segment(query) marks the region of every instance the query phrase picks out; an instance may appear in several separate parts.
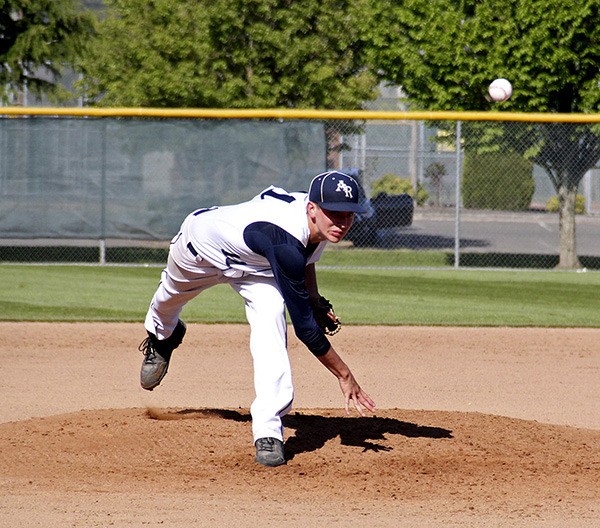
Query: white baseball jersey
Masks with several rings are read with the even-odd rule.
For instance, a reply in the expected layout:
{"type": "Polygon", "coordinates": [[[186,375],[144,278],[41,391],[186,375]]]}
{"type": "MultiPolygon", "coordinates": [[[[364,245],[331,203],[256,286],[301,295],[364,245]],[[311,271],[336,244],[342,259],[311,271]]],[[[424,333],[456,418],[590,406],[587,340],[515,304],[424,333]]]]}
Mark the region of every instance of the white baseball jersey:
{"type": "MultiPolygon", "coordinates": [[[[297,336],[316,356],[329,351],[330,343],[315,321],[305,282],[305,267],[319,259],[326,243],[311,244],[307,215],[308,194],[302,192],[290,193],[280,188],[271,186],[249,201],[240,204],[196,210],[187,217],[172,244],[183,245],[194,258],[204,260],[222,271],[223,275],[231,279],[249,278],[253,276],[273,277],[284,300],[297,336]]],[[[193,272],[196,261],[192,259],[178,259],[178,265],[189,272],[193,272]]]]}
{"type": "Polygon", "coordinates": [[[197,210],[189,216],[195,217],[186,224],[188,232],[182,235],[191,243],[191,249],[230,277],[241,277],[247,274],[263,276],[273,276],[273,269],[261,246],[261,234],[272,238],[279,231],[280,243],[301,246],[304,254],[308,253],[305,264],[317,262],[326,244],[322,242],[318,246],[309,248],[309,230],[306,216],[307,194],[302,192],[289,193],[283,189],[271,186],[249,201],[239,204],[197,210]]]}

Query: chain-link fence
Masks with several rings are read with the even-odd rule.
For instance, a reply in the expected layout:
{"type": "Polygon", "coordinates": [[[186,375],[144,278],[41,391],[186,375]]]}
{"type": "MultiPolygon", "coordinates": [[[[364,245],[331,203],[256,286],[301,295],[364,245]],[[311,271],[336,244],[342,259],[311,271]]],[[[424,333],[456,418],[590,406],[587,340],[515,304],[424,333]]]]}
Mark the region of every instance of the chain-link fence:
{"type": "Polygon", "coordinates": [[[119,116],[117,112],[57,115],[9,113],[0,118],[0,262],[164,263],[169,242],[185,215],[196,208],[245,201],[272,183],[290,190],[305,190],[313,176],[329,168],[352,173],[360,183],[367,214],[357,218],[346,239],[326,252],[321,264],[334,266],[550,268],[554,266],[600,268],[600,246],[597,227],[600,222],[600,130],[594,122],[562,122],[551,116],[528,120],[521,115],[505,117],[467,114],[353,113],[320,113],[307,117],[281,111],[269,117],[244,114],[176,116],[154,115],[149,110],[143,117],[119,116]]]}

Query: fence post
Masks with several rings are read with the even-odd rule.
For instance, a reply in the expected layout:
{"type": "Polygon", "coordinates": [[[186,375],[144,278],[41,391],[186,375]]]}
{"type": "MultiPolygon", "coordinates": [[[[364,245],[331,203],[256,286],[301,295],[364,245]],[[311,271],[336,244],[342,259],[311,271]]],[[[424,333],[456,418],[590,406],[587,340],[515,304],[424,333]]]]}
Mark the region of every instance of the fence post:
{"type": "Polygon", "coordinates": [[[592,177],[591,179],[592,173],[589,169],[584,176],[582,180],[584,197],[585,197],[585,210],[586,214],[590,214],[592,211],[592,177]]]}
{"type": "Polygon", "coordinates": [[[100,215],[100,224],[99,257],[100,266],[106,264],[106,250],[105,246],[106,240],[106,194],[107,190],[106,179],[107,136],[107,130],[106,119],[102,119],[103,125],[101,128],[101,185],[100,190],[101,194],[100,215]]]}
{"type": "Polygon", "coordinates": [[[461,192],[462,152],[462,148],[461,144],[462,140],[461,135],[461,121],[457,121],[456,128],[456,158],[455,162],[456,166],[455,217],[455,229],[454,260],[454,268],[457,269],[460,267],[460,226],[461,204],[461,192]]]}

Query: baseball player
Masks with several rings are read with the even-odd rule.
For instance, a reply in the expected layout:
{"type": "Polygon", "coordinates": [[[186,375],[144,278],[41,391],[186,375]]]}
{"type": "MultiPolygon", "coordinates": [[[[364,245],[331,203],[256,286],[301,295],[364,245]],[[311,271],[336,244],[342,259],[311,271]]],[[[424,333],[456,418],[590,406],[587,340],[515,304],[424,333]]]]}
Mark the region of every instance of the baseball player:
{"type": "MultiPolygon", "coordinates": [[[[343,173],[332,171],[317,175],[312,181],[308,192],[289,192],[271,185],[250,201],[235,205],[199,209],[188,216],[171,243],[167,264],[146,316],[145,326],[148,336],[139,347],[145,356],[141,368],[141,386],[148,391],[159,385],[167,372],[172,352],[182,343],[187,326],[178,318],[184,305],[206,289],[226,282],[244,299],[246,316],[251,328],[250,345],[254,369],[255,398],[251,406],[252,426],[257,462],[266,466],[277,466],[285,463],[282,417],[290,411],[294,395],[287,346],[286,307],[297,336],[320,361],[338,379],[348,414],[351,401],[361,415],[376,408],[373,400],[359,385],[349,368],[334,349],[315,317],[312,301],[319,298],[314,267],[327,242],[338,243],[351,226],[355,213],[365,212],[358,202],[358,186],[356,180],[343,173]]],[[[333,311],[327,315],[334,320],[333,311]]]]}

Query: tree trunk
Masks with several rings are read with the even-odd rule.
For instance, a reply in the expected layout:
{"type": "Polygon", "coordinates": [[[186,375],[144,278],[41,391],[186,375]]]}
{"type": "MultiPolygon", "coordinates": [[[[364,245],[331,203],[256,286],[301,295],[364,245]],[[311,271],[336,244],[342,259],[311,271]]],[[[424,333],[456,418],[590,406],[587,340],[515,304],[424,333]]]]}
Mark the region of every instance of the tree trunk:
{"type": "Polygon", "coordinates": [[[435,203],[435,204],[438,208],[441,204],[441,177],[435,176],[437,177],[432,177],[433,182],[436,194],[435,203]]]}
{"type": "Polygon", "coordinates": [[[558,268],[565,269],[577,269],[582,267],[577,256],[576,243],[576,234],[575,207],[577,191],[577,187],[572,187],[565,185],[561,185],[558,191],[559,211],[559,259],[558,268]]]}

